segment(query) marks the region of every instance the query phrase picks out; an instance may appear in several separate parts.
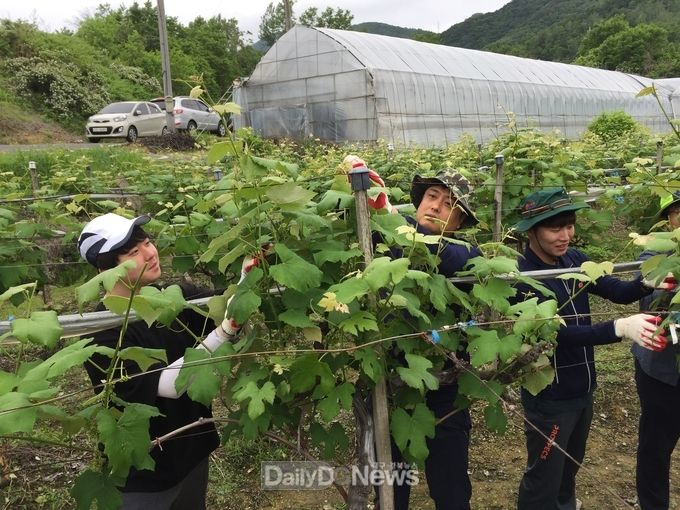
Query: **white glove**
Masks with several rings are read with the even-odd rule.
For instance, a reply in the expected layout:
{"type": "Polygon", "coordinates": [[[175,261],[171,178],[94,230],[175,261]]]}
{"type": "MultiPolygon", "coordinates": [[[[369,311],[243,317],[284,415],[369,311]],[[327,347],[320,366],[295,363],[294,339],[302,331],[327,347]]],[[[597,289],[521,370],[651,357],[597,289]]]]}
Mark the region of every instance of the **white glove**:
{"type": "Polygon", "coordinates": [[[655,351],[659,351],[664,349],[667,343],[666,337],[662,335],[663,331],[658,326],[663,320],[659,317],[647,314],[642,313],[619,319],[614,321],[615,335],[620,338],[628,338],[644,348],[655,351]]]}
{"type": "Polygon", "coordinates": [[[659,290],[663,290],[668,291],[673,290],[677,286],[677,282],[672,272],[669,272],[661,281],[644,278],[642,280],[642,285],[648,288],[659,290]]]}

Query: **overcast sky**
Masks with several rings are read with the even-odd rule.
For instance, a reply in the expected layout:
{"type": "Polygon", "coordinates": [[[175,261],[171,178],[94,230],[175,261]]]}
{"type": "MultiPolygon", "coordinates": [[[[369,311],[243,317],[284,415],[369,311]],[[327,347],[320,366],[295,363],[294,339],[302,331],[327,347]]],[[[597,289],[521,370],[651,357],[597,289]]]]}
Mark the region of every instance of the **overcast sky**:
{"type": "MultiPolygon", "coordinates": [[[[328,6],[348,9],[354,16],[354,23],[374,21],[412,28],[418,28],[440,32],[476,13],[495,11],[511,0],[329,0],[297,0],[293,11],[298,15],[308,7],[313,6],[323,9],[328,6]]],[[[37,23],[41,29],[51,31],[64,27],[75,28],[77,21],[95,10],[98,5],[108,3],[114,8],[131,5],[133,0],[26,0],[0,0],[0,18],[23,19],[37,23]]],[[[166,15],[176,17],[185,25],[198,16],[208,18],[220,14],[226,18],[237,18],[241,30],[251,32],[256,41],[260,19],[271,0],[164,0],[166,15]]],[[[138,0],[139,5],[145,0],[138,0]]]]}

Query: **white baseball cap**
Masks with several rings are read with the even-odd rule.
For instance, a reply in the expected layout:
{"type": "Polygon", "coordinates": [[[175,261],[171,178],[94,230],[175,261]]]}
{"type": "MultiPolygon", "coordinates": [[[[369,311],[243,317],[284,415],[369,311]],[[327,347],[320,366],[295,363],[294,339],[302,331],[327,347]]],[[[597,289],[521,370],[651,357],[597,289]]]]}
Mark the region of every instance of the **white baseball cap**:
{"type": "Polygon", "coordinates": [[[145,224],[149,222],[151,218],[147,215],[140,216],[130,219],[124,217],[113,213],[108,213],[92,220],[86,224],[78,239],[78,248],[81,256],[88,262],[97,268],[96,260],[98,256],[115,250],[125,245],[129,240],[135,226],[145,224]]]}

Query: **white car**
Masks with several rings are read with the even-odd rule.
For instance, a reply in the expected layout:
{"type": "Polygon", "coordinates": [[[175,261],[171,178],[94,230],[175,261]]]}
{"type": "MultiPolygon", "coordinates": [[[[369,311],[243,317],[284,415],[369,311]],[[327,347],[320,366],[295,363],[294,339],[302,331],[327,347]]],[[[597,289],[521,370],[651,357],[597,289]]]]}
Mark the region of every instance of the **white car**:
{"type": "MultiPolygon", "coordinates": [[[[211,131],[221,137],[226,136],[226,127],[220,115],[213,109],[200,99],[186,96],[177,96],[173,98],[174,100],[174,112],[175,126],[177,130],[193,131],[197,130],[204,131],[211,131]]],[[[157,105],[165,111],[165,99],[161,97],[150,100],[157,105]]]]}
{"type": "Polygon", "coordinates": [[[86,126],[86,136],[90,142],[97,143],[103,138],[124,138],[131,143],[135,142],[138,137],[163,135],[167,133],[166,114],[156,104],[149,102],[116,102],[108,105],[96,114],[88,118],[86,126]]]}

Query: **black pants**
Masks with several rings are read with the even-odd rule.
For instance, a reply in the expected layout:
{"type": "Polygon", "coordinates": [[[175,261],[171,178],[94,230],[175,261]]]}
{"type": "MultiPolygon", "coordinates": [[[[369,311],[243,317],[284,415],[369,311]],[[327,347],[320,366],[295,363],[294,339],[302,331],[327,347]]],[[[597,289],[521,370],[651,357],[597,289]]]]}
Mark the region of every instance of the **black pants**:
{"type": "MultiPolygon", "coordinates": [[[[425,461],[425,473],[430,495],[434,502],[436,510],[469,510],[472,490],[468,474],[470,430],[471,426],[469,411],[464,409],[449,417],[435,428],[435,437],[427,440],[429,454],[425,461]]],[[[455,410],[453,403],[458,391],[445,386],[441,389],[428,392],[426,398],[427,404],[438,419],[455,410]]],[[[409,510],[410,485],[394,485],[395,510],[409,510]]],[[[396,445],[392,442],[393,462],[403,462],[403,458],[396,445]]]]}
{"type": "Polygon", "coordinates": [[[209,458],[205,458],[182,480],[176,486],[161,492],[129,492],[123,493],[123,503],[119,510],[198,510],[206,508],[206,497],[209,469],[209,458]]]}
{"type": "Polygon", "coordinates": [[[671,455],[680,437],[680,385],[673,387],[647,375],[636,362],[635,378],[641,409],[639,424],[636,475],[636,483],[639,503],[642,510],[669,510],[669,480],[671,455]]]}
{"type": "Polygon", "coordinates": [[[583,400],[583,406],[573,409],[565,402],[565,411],[560,410],[560,401],[550,401],[549,406],[528,409],[525,405],[525,417],[548,438],[547,440],[532,427],[525,422],[525,431],[527,450],[527,466],[519,487],[518,510],[572,510],[576,509],[575,479],[579,466],[569,459],[552,444],[553,440],[557,444],[580,464],[583,460],[593,414],[592,397],[583,400]]]}

